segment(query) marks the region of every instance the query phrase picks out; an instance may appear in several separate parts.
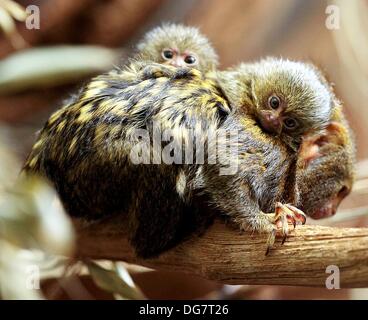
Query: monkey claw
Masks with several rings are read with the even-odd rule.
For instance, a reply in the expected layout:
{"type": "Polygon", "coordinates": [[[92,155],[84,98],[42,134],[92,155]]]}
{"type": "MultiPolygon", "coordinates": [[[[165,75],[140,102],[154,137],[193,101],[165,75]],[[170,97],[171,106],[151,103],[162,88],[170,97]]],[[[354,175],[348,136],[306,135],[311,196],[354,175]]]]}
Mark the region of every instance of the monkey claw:
{"type": "Polygon", "coordinates": [[[306,220],[306,216],[302,211],[295,207],[289,204],[284,204],[277,202],[275,206],[275,214],[270,216],[271,221],[275,225],[275,229],[272,231],[268,240],[268,245],[266,253],[267,256],[269,252],[276,239],[276,236],[280,235],[283,237],[282,244],[285,242],[289,233],[289,225],[292,225],[294,230],[297,224],[305,224],[306,220]]]}

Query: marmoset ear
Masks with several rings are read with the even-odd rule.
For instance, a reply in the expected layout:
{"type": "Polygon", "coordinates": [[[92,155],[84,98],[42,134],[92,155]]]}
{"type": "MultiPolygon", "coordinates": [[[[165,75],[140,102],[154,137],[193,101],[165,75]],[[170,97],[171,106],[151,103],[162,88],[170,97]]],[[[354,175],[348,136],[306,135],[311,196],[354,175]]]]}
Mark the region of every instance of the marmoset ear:
{"type": "Polygon", "coordinates": [[[308,136],[303,137],[303,141],[299,151],[299,165],[304,168],[305,168],[314,160],[322,156],[321,149],[324,145],[343,146],[347,144],[348,138],[348,134],[346,130],[340,123],[334,122],[330,122],[323,132],[321,134],[308,136]]]}
{"type": "Polygon", "coordinates": [[[345,146],[348,142],[349,138],[347,129],[340,123],[336,122],[330,122],[326,129],[326,133],[324,139],[324,144],[332,144],[340,146],[345,146]]]}

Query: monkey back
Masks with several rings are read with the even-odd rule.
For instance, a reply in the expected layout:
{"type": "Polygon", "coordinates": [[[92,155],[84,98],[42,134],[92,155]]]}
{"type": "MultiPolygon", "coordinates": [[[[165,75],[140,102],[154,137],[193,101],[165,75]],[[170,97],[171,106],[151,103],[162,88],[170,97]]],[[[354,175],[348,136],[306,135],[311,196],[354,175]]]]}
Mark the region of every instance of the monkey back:
{"type": "Polygon", "coordinates": [[[184,128],[193,127],[200,123],[205,126],[218,126],[223,116],[230,113],[230,107],[213,81],[205,78],[196,70],[185,69],[171,77],[164,77],[157,73],[152,76],[152,71],[133,63],[125,70],[117,69],[95,78],[89,83],[63,107],[52,114],[42,129],[24,166],[24,171],[45,175],[55,186],[70,213],[76,215],[99,216],[108,212],[113,213],[122,209],[129,200],[131,187],[134,183],[134,170],[127,168],[129,152],[132,146],[129,136],[136,129],[147,129],[154,120],[164,128],[174,129],[180,132],[185,132],[184,128]]]}

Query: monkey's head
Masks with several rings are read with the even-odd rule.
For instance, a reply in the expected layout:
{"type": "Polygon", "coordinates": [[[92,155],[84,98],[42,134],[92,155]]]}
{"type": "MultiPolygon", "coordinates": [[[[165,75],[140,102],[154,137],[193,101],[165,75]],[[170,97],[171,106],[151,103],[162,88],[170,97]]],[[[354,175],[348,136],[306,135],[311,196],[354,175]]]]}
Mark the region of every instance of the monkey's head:
{"type": "Polygon", "coordinates": [[[178,67],[192,67],[204,72],[214,70],[218,64],[218,56],[207,38],[201,34],[197,28],[174,24],[166,24],[155,28],[147,33],[137,46],[140,55],[144,59],[153,61],[178,67]]]}
{"type": "Polygon", "coordinates": [[[333,105],[332,103],[331,90],[326,81],[317,69],[311,65],[303,63],[280,59],[269,58],[256,63],[241,65],[239,69],[240,75],[240,81],[244,81],[248,98],[245,104],[245,109],[249,110],[263,130],[279,137],[285,143],[294,150],[297,150],[301,142],[302,135],[308,131],[321,130],[326,126],[330,118],[333,105]]]}
{"type": "Polygon", "coordinates": [[[303,141],[298,156],[297,184],[300,197],[300,209],[310,216],[314,219],[319,219],[329,217],[335,214],[340,203],[351,191],[354,178],[355,147],[349,132],[341,123],[335,122],[330,122],[323,133],[306,137],[303,141]]]}

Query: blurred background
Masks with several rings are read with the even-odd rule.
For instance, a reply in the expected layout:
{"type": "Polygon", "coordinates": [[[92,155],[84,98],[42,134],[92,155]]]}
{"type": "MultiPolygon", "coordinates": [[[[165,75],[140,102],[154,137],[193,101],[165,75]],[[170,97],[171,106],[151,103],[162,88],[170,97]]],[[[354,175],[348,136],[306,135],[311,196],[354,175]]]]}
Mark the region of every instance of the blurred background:
{"type": "MultiPolygon", "coordinates": [[[[128,56],[135,44],[146,31],[162,22],[179,22],[199,27],[204,34],[208,36],[220,56],[221,68],[227,68],[241,61],[251,61],[270,55],[299,60],[309,60],[320,66],[334,84],[337,95],[343,101],[346,114],[356,136],[358,161],[357,168],[357,182],[353,193],[342,203],[341,212],[331,219],[312,223],[358,227],[367,226],[368,160],[368,112],[364,106],[368,98],[368,1],[361,0],[345,1],[263,0],[259,1],[243,0],[174,0],[22,0],[16,1],[0,0],[0,27],[5,31],[0,34],[0,115],[2,139],[7,139],[7,149],[2,150],[4,158],[8,152],[14,153],[21,163],[35,140],[35,133],[52,112],[61,105],[61,101],[74,91],[91,76],[108,69],[114,64],[128,56]],[[28,29],[20,9],[14,2],[25,8],[39,10],[40,22],[33,21],[33,29],[28,29]]],[[[350,299],[368,298],[368,291],[364,289],[342,290],[261,286],[221,286],[215,283],[175,273],[165,273],[129,266],[134,281],[148,298],[218,298],[255,299],[312,298],[350,299]]],[[[44,294],[50,299],[73,298],[91,299],[113,297],[97,288],[87,276],[79,276],[81,290],[70,293],[68,282],[75,282],[75,278],[63,279],[63,284],[49,280],[44,285],[44,294]]]]}

